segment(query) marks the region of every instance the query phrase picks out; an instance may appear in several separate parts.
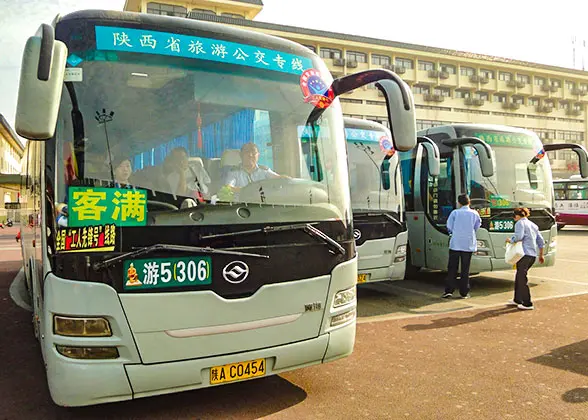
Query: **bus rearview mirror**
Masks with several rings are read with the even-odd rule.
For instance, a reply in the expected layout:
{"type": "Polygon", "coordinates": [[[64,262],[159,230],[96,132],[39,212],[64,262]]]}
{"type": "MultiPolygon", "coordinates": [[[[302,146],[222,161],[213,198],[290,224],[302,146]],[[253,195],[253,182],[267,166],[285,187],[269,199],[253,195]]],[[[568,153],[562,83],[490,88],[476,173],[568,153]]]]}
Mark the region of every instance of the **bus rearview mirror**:
{"type": "Polygon", "coordinates": [[[439,176],[440,172],[440,157],[438,148],[436,144],[427,142],[420,143],[425,150],[427,154],[427,161],[429,174],[432,176],[439,176]]]}
{"type": "Polygon", "coordinates": [[[490,177],[494,175],[495,171],[495,163],[493,158],[491,154],[488,154],[488,149],[484,145],[479,143],[476,143],[472,145],[476,151],[479,160],[481,173],[485,177],[490,177]]]}
{"type": "MultiPolygon", "coordinates": [[[[390,128],[395,148],[400,151],[407,151],[413,149],[416,145],[416,118],[414,100],[410,87],[394,72],[384,69],[372,69],[345,76],[334,80],[331,86],[334,97],[372,83],[382,92],[386,100],[390,128]]],[[[325,109],[315,108],[309,117],[309,121],[314,121],[325,109]]]]}
{"type": "Polygon", "coordinates": [[[383,93],[386,99],[390,129],[396,149],[400,151],[407,151],[413,149],[416,145],[416,137],[417,137],[414,99],[411,91],[407,84],[403,81],[399,84],[391,80],[384,79],[375,84],[383,93]],[[407,98],[410,104],[406,108],[403,98],[407,98]]]}
{"type": "Polygon", "coordinates": [[[54,136],[65,72],[67,53],[67,48],[63,42],[54,40],[54,29],[49,25],[43,24],[36,35],[28,39],[23,52],[15,122],[15,129],[18,134],[30,140],[46,140],[54,136]]]}

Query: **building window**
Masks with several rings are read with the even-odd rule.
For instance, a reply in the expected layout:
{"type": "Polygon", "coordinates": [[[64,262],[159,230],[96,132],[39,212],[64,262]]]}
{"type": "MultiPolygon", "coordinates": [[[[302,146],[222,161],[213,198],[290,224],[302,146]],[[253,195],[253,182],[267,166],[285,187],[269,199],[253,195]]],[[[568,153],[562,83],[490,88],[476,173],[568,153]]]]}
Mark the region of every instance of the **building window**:
{"type": "Polygon", "coordinates": [[[529,84],[530,82],[530,76],[522,74],[517,74],[517,81],[518,81],[525,84],[529,84]]]}
{"type": "Polygon", "coordinates": [[[584,91],[588,91],[588,84],[586,83],[580,83],[580,89],[584,91]]]}
{"type": "Polygon", "coordinates": [[[573,106],[574,110],[579,111],[583,111],[584,107],[583,104],[579,103],[575,103],[573,106]]]}
{"type": "Polygon", "coordinates": [[[450,97],[450,90],[449,88],[439,87],[434,89],[434,93],[435,95],[439,95],[445,97],[450,97]]]}
{"type": "Polygon", "coordinates": [[[412,69],[414,68],[414,64],[413,60],[408,59],[404,58],[397,57],[396,59],[395,57],[395,65],[407,69],[412,69]]]}
{"type": "Polygon", "coordinates": [[[489,97],[487,92],[477,91],[474,95],[476,99],[487,100],[488,100],[489,97]]]}
{"type": "Polygon", "coordinates": [[[524,98],[520,96],[512,96],[512,102],[515,103],[522,105],[524,105],[524,98]]]}
{"type": "Polygon", "coordinates": [[[502,103],[506,102],[506,95],[500,94],[494,94],[492,100],[493,98],[493,102],[497,102],[502,103]]]}
{"type": "Polygon", "coordinates": [[[343,103],[344,103],[363,104],[363,100],[348,98],[339,98],[340,102],[343,103]]]}
{"type": "Polygon", "coordinates": [[[414,85],[413,88],[413,92],[416,94],[429,94],[430,92],[430,87],[426,85],[414,85]]]}
{"type": "Polygon", "coordinates": [[[559,108],[562,109],[567,109],[569,107],[569,103],[565,101],[559,101],[559,108]]]}
{"type": "Polygon", "coordinates": [[[552,100],[547,99],[549,100],[544,100],[543,102],[545,106],[554,108],[555,106],[555,102],[552,100]]]}
{"type": "Polygon", "coordinates": [[[539,106],[539,99],[537,98],[528,98],[527,102],[528,104],[528,106],[539,106]]]}
{"type": "Polygon", "coordinates": [[[346,55],[346,59],[349,61],[354,61],[360,63],[365,63],[367,62],[366,55],[367,54],[359,52],[351,51],[347,51],[346,55]]]}
{"type": "Polygon", "coordinates": [[[545,78],[535,76],[534,79],[534,84],[537,86],[543,86],[545,83],[546,82],[545,78]]]}
{"type": "Polygon", "coordinates": [[[391,64],[391,60],[389,56],[382,55],[376,54],[372,54],[371,59],[372,64],[380,66],[384,66],[384,65],[388,66],[391,64]]]}
{"type": "Polygon", "coordinates": [[[494,72],[490,70],[486,70],[482,69],[480,71],[480,76],[484,77],[488,79],[494,79],[494,72]]]}
{"type": "Polygon", "coordinates": [[[244,19],[245,17],[243,15],[232,13],[230,13],[226,12],[228,13],[222,13],[221,16],[224,16],[232,18],[240,19],[244,19]]]}
{"type": "Polygon", "coordinates": [[[386,127],[389,127],[389,122],[388,120],[381,117],[373,116],[366,116],[366,119],[383,125],[386,127]]]}
{"type": "MultiPolygon", "coordinates": [[[[183,17],[187,17],[187,8],[180,6],[151,2],[147,4],[147,13],[152,14],[171,16],[183,17]]],[[[199,9],[193,9],[196,11],[202,13],[206,12],[199,9]]],[[[216,14],[213,11],[212,14],[216,14]]]]}
{"type": "Polygon", "coordinates": [[[550,80],[551,86],[553,86],[559,88],[561,87],[561,80],[553,79],[550,80]]]}
{"type": "Polygon", "coordinates": [[[366,104],[369,105],[373,105],[382,106],[386,105],[386,102],[382,101],[380,101],[366,100],[366,104]]]}
{"type": "Polygon", "coordinates": [[[475,69],[470,67],[460,66],[460,74],[463,76],[471,76],[476,74],[476,70],[475,69]]]}
{"type": "Polygon", "coordinates": [[[419,60],[418,63],[418,69],[424,71],[435,70],[435,64],[432,62],[425,61],[419,60]]]}
{"type": "Polygon", "coordinates": [[[506,72],[499,72],[499,80],[507,82],[512,80],[512,73],[506,72]]]}
{"type": "Polygon", "coordinates": [[[446,64],[440,64],[440,70],[447,73],[452,75],[455,74],[456,74],[456,68],[454,65],[446,64]]]}
{"type": "Polygon", "coordinates": [[[320,50],[320,57],[324,59],[328,59],[330,58],[335,59],[339,59],[343,56],[341,50],[330,48],[325,47],[321,47],[320,50]]]}
{"type": "Polygon", "coordinates": [[[575,82],[571,81],[565,81],[565,85],[568,90],[572,90],[575,89],[576,85],[575,82]]]}
{"type": "Polygon", "coordinates": [[[303,45],[307,48],[312,51],[316,53],[316,47],[311,45],[303,45]]]}
{"type": "Polygon", "coordinates": [[[466,90],[456,90],[454,91],[455,95],[455,98],[470,98],[471,96],[471,92],[466,90]]]}

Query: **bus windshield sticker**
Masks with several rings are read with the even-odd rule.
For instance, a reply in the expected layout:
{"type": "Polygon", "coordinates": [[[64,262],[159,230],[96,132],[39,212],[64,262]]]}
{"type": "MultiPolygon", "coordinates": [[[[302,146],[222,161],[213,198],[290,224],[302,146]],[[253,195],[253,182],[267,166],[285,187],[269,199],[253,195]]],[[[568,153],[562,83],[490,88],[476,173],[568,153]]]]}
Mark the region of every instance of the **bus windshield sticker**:
{"type": "Polygon", "coordinates": [[[312,59],[292,54],[251,45],[200,37],[155,31],[116,27],[95,26],[96,46],[97,50],[131,52],[199,59],[246,66],[299,75],[305,70],[312,67],[312,59]]]}
{"type": "Polygon", "coordinates": [[[511,207],[511,204],[509,199],[504,197],[505,196],[494,195],[490,195],[489,199],[491,204],[491,208],[507,208],[511,207]]]}
{"type": "Polygon", "coordinates": [[[300,85],[304,98],[304,102],[311,104],[318,108],[325,109],[330,106],[334,99],[334,90],[324,82],[319,71],[315,69],[307,69],[302,74],[300,78],[300,85]]]}
{"type": "Polygon", "coordinates": [[[83,81],[83,68],[73,68],[69,67],[65,69],[64,80],[64,82],[79,82],[83,81]]]}
{"type": "Polygon", "coordinates": [[[68,64],[73,67],[75,67],[85,60],[75,54],[70,54],[68,58],[67,59],[67,64],[68,64]]]}
{"type": "Polygon", "coordinates": [[[498,220],[490,221],[489,227],[489,231],[496,232],[513,232],[514,230],[514,223],[515,223],[513,219],[500,219],[498,220]]]}
{"type": "Polygon", "coordinates": [[[105,252],[114,251],[116,238],[116,228],[114,224],[108,224],[106,225],[87,226],[75,228],[66,228],[58,229],[56,235],[56,252],[105,252]]]}
{"type": "Polygon", "coordinates": [[[477,137],[485,142],[489,145],[494,146],[519,147],[520,148],[535,148],[537,141],[534,137],[525,134],[509,133],[474,132],[472,137],[477,137]]]}
{"type": "Polygon", "coordinates": [[[486,208],[481,208],[477,209],[478,213],[479,213],[480,217],[484,218],[492,216],[491,215],[491,208],[489,207],[484,207],[486,208]]]}
{"type": "Polygon", "coordinates": [[[127,275],[124,279],[124,289],[145,289],[178,287],[183,286],[206,285],[211,284],[212,280],[212,261],[210,256],[203,256],[199,257],[191,257],[156,259],[124,260],[123,271],[127,275]]]}
{"type": "Polygon", "coordinates": [[[75,227],[89,226],[97,223],[112,224],[119,226],[145,226],[147,222],[146,214],[147,210],[147,190],[136,189],[89,187],[69,187],[68,208],[69,212],[68,226],[75,227]]]}

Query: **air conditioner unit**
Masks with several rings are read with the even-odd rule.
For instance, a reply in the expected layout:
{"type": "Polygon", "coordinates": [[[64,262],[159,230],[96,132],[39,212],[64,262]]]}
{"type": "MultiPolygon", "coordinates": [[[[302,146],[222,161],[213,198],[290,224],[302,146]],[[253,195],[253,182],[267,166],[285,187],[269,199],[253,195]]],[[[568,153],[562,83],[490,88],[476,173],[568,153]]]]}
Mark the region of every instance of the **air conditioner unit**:
{"type": "Polygon", "coordinates": [[[441,71],[439,74],[439,78],[442,79],[448,79],[449,77],[449,73],[446,71],[441,71]]]}
{"type": "Polygon", "coordinates": [[[398,74],[404,74],[406,72],[406,68],[402,66],[394,66],[393,69],[394,72],[398,74]]]}
{"type": "Polygon", "coordinates": [[[395,66],[388,64],[382,65],[382,68],[385,69],[393,71],[395,71],[395,66]]]}
{"type": "Polygon", "coordinates": [[[358,66],[358,62],[354,60],[348,60],[347,63],[347,67],[350,68],[356,68],[358,66]]]}
{"type": "Polygon", "coordinates": [[[344,67],[345,65],[345,59],[339,58],[334,58],[333,61],[333,65],[335,66],[344,67]]]}
{"type": "Polygon", "coordinates": [[[482,84],[487,84],[489,82],[489,78],[485,76],[481,76],[479,79],[479,82],[482,84]]]}
{"type": "Polygon", "coordinates": [[[439,71],[435,70],[429,70],[428,73],[428,77],[433,78],[435,78],[439,76],[439,71]]]}

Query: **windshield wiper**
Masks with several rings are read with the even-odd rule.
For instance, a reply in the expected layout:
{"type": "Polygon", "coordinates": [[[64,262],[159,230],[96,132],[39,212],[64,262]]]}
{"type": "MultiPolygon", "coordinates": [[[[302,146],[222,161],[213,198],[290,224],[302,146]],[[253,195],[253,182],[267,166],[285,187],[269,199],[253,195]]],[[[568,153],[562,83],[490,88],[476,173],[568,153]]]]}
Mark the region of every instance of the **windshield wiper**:
{"type": "Polygon", "coordinates": [[[226,233],[201,236],[201,239],[207,239],[237,236],[258,233],[267,233],[280,231],[297,230],[301,229],[310,236],[321,240],[327,244],[332,249],[345,256],[346,252],[345,249],[336,241],[320,230],[314,227],[318,222],[314,222],[312,223],[307,223],[278,226],[267,226],[263,228],[226,233]]]}
{"type": "MultiPolygon", "coordinates": [[[[400,227],[404,226],[402,222],[391,214],[384,212],[368,212],[364,213],[360,213],[357,215],[366,216],[383,216],[389,220],[396,224],[400,227]]],[[[357,213],[358,212],[354,213],[357,214],[357,213]]]]}
{"type": "Polygon", "coordinates": [[[344,256],[346,254],[346,250],[336,241],[330,237],[320,230],[316,228],[310,224],[306,224],[304,228],[304,232],[315,238],[321,240],[327,244],[331,249],[336,251],[344,256]]]}
{"type": "Polygon", "coordinates": [[[244,256],[259,258],[269,258],[269,255],[247,253],[234,251],[224,250],[207,247],[201,247],[167,244],[156,244],[128,252],[121,255],[98,262],[93,265],[94,270],[99,271],[124,259],[133,258],[160,250],[186,252],[198,252],[212,254],[218,254],[244,256]]]}
{"type": "Polygon", "coordinates": [[[295,224],[279,226],[267,226],[262,228],[246,230],[226,233],[201,236],[200,239],[211,239],[227,237],[231,237],[256,233],[268,233],[280,231],[298,230],[305,228],[308,224],[313,225],[318,223],[316,222],[310,223],[295,224]]]}

